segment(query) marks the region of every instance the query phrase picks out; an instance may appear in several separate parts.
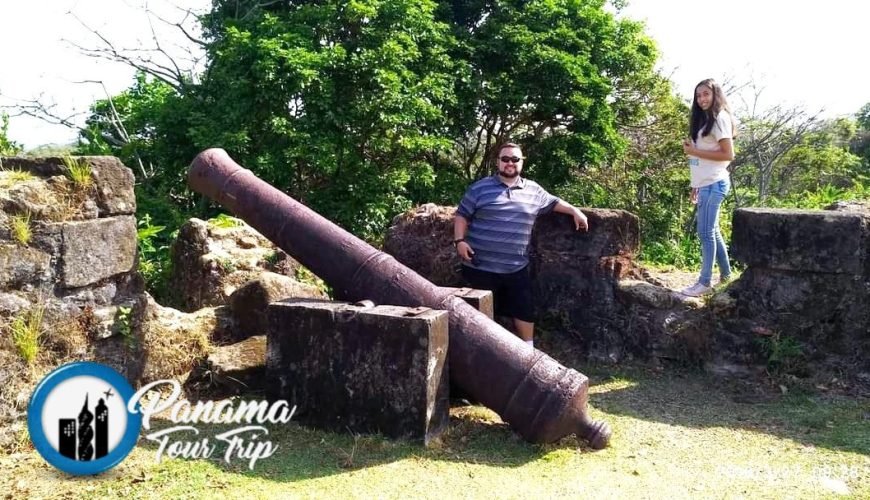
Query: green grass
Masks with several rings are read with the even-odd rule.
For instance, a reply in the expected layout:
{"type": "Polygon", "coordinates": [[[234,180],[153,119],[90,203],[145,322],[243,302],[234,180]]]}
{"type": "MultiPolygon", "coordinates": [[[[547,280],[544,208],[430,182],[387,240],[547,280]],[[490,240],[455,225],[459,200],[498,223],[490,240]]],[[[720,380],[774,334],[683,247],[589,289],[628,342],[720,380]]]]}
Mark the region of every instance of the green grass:
{"type": "Polygon", "coordinates": [[[23,360],[29,365],[34,362],[38,353],[41,334],[44,309],[40,306],[35,306],[34,308],[12,319],[10,326],[12,341],[23,360]]]}
{"type": "Polygon", "coordinates": [[[28,212],[22,215],[13,215],[10,219],[10,227],[12,236],[15,241],[24,246],[27,246],[31,240],[32,236],[31,223],[31,216],[28,212]]]}
{"type": "Polygon", "coordinates": [[[64,156],[63,162],[67,169],[67,174],[76,186],[83,188],[87,188],[91,186],[93,182],[91,165],[81,158],[74,158],[70,156],[64,156]]]}
{"type": "Polygon", "coordinates": [[[239,219],[226,214],[221,213],[215,217],[211,218],[206,222],[211,226],[217,228],[227,228],[240,227],[245,223],[239,219]]]}
{"type": "MultiPolygon", "coordinates": [[[[304,497],[406,498],[489,497],[533,498],[546,497],[600,498],[832,498],[846,489],[853,498],[870,497],[870,406],[867,401],[843,396],[789,392],[784,397],[778,388],[722,382],[691,370],[663,373],[654,370],[595,367],[586,372],[596,382],[590,392],[592,418],[608,420],[615,433],[610,448],[593,452],[572,436],[547,446],[524,443],[493,412],[478,406],[453,408],[448,432],[437,446],[426,448],[412,442],[313,430],[294,424],[272,430],[271,439],[280,445],[276,453],[250,470],[240,458],[226,464],[219,452],[209,459],[168,459],[155,464],[156,444],[141,438],[139,446],[118,468],[85,482],[54,471],[32,452],[14,459],[0,459],[0,465],[11,474],[9,493],[64,496],[87,486],[89,495],[157,498],[216,495],[243,498],[304,497]]],[[[206,436],[215,436],[221,429],[200,427],[206,436]]]]}
{"type": "Polygon", "coordinates": [[[7,170],[0,168],[0,188],[5,189],[19,183],[34,180],[38,178],[29,172],[17,170],[7,170]]]}

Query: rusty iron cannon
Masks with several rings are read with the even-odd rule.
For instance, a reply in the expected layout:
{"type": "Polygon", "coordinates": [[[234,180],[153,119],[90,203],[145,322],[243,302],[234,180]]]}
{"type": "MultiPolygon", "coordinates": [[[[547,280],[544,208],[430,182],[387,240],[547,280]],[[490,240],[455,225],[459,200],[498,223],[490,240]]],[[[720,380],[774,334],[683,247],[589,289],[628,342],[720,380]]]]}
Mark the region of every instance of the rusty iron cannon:
{"type": "Polygon", "coordinates": [[[606,447],[612,433],[606,422],[590,420],[587,411],[589,378],[574,370],[567,368],[542,352],[531,348],[511,333],[454,295],[452,290],[436,286],[389,255],[376,249],[260,179],[236,163],[221,148],[202,151],[193,161],[188,174],[189,185],[197,192],[223,205],[321,278],[343,297],[352,300],[370,299],[382,304],[415,307],[423,306],[449,311],[449,341],[448,356],[451,381],[468,394],[494,411],[527,441],[546,444],[572,434],[588,441],[597,450],[606,447]]]}

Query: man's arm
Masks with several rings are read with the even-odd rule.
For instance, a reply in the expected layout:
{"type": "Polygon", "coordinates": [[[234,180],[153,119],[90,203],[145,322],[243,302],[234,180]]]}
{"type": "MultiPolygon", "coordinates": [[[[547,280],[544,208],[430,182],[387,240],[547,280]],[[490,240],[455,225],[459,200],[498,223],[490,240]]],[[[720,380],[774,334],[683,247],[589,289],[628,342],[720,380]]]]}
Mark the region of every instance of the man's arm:
{"type": "Polygon", "coordinates": [[[553,208],[553,211],[573,216],[576,230],[588,230],[588,221],[586,217],[579,209],[568,203],[560,199],[553,208]]]}
{"type": "MultiPolygon", "coordinates": [[[[454,218],[454,242],[457,240],[464,240],[468,226],[468,220],[464,217],[457,214],[454,218]]],[[[469,244],[464,241],[455,244],[459,257],[465,261],[470,262],[474,253],[469,244]]]]}

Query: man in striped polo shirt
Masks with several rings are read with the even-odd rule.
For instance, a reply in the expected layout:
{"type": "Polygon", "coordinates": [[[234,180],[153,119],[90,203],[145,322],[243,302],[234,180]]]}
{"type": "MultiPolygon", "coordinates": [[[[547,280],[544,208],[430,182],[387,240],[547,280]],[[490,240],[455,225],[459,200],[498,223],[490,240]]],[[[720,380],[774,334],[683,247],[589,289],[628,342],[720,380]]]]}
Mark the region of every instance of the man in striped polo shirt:
{"type": "Polygon", "coordinates": [[[533,347],[534,325],[534,306],[529,268],[528,248],[534,223],[538,215],[554,211],[572,216],[577,230],[588,230],[587,218],[579,209],[550,194],[535,182],[521,177],[524,158],[520,147],[512,142],[499,146],[497,159],[498,173],[471,184],[458,206],[454,220],[454,245],[463,262],[462,275],[473,288],[493,290],[497,314],[512,317],[517,336],[533,347]]]}

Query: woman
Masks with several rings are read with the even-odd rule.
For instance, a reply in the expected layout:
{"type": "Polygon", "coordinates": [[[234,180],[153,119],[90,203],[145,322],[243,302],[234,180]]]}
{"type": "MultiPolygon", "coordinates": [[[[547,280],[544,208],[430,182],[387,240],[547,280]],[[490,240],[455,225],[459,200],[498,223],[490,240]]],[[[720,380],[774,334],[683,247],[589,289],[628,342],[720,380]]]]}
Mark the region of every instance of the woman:
{"type": "Polygon", "coordinates": [[[730,188],[729,174],[727,168],[734,156],[732,139],[735,134],[734,121],[721,86],[710,78],[700,82],[695,89],[690,118],[690,137],[684,141],[683,148],[689,159],[692,192],[691,196],[692,202],[697,204],[697,231],[701,243],[702,263],[700,275],[697,283],[680,291],[684,296],[699,297],[712,291],[712,275],[714,259],[719,266],[720,282],[725,282],[730,278],[731,270],[726,246],[718,225],[719,209],[730,188]]]}

